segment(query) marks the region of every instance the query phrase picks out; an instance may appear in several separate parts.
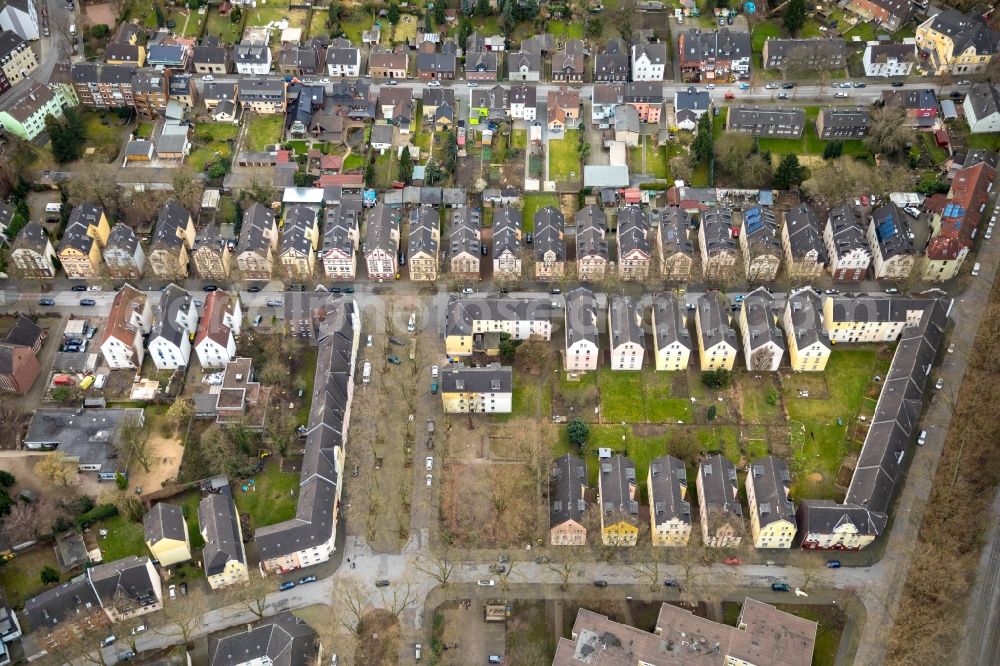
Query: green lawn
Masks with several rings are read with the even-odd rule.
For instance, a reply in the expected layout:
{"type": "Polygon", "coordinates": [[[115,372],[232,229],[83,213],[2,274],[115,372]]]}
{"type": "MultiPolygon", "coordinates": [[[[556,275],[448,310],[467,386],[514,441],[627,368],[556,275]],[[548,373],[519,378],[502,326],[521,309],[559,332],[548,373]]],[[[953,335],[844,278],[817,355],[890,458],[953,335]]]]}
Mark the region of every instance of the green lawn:
{"type": "Polygon", "coordinates": [[[390,188],[393,181],[396,177],[397,170],[396,165],[396,161],[391,151],[387,151],[384,155],[377,156],[375,160],[375,180],[376,188],[385,190],[390,188]]]}
{"type": "Polygon", "coordinates": [[[216,35],[224,44],[235,44],[239,42],[241,37],[241,23],[233,23],[229,15],[223,16],[219,14],[216,7],[210,5],[208,16],[208,24],[206,28],[205,35],[216,35]]]}
{"type": "Polygon", "coordinates": [[[122,140],[122,129],[119,125],[119,120],[116,114],[93,111],[85,111],[81,113],[86,130],[87,140],[87,146],[95,148],[99,154],[109,159],[114,159],[119,151],[122,140]]]}
{"type": "Polygon", "coordinates": [[[991,150],[995,152],[1000,150],[1000,133],[976,133],[978,134],[967,133],[966,138],[968,148],[975,149],[991,150]]]}
{"type": "Polygon", "coordinates": [[[154,126],[152,122],[147,121],[139,122],[135,130],[135,135],[137,139],[149,139],[152,137],[152,133],[154,126]]]}
{"type": "MultiPolygon", "coordinates": [[[[11,607],[21,606],[24,601],[34,596],[44,588],[40,578],[41,569],[48,566],[60,572],[60,567],[57,561],[51,544],[43,544],[28,550],[9,561],[0,570],[0,585],[6,594],[7,600],[11,607]]],[[[64,574],[63,580],[68,580],[68,576],[64,574]]]]}
{"type": "Polygon", "coordinates": [[[201,34],[201,29],[206,19],[206,14],[200,14],[196,11],[175,9],[169,17],[176,22],[175,32],[184,37],[196,37],[201,34]]]}
{"type": "Polygon", "coordinates": [[[218,123],[201,123],[196,126],[192,140],[193,149],[188,158],[188,164],[197,171],[201,171],[219,155],[227,159],[232,157],[232,147],[230,142],[236,138],[239,130],[238,125],[218,123]]]}
{"type": "Polygon", "coordinates": [[[783,420],[780,407],[777,401],[780,396],[772,381],[770,373],[764,373],[761,380],[754,379],[755,374],[741,373],[736,376],[742,398],[742,422],[749,424],[760,424],[777,423],[783,420]],[[775,391],[772,395],[775,401],[775,405],[769,404],[768,397],[771,391],[775,391]]]}
{"type": "Polygon", "coordinates": [[[754,26],[751,33],[752,46],[752,50],[756,52],[762,51],[765,42],[770,38],[776,38],[782,36],[782,29],[777,23],[764,21],[754,26]]]}
{"type": "Polygon", "coordinates": [[[311,398],[314,386],[317,351],[315,347],[306,347],[302,353],[302,358],[299,364],[299,369],[293,382],[293,385],[302,384],[304,389],[302,403],[296,414],[296,424],[307,425],[309,416],[311,398]]]}
{"type": "Polygon", "coordinates": [[[362,32],[366,30],[370,30],[373,25],[373,21],[371,16],[359,11],[355,14],[341,19],[340,26],[341,30],[348,39],[354,44],[361,44],[362,40],[362,32]]]}
{"type": "Polygon", "coordinates": [[[657,179],[670,180],[669,173],[667,146],[657,147],[656,141],[647,135],[641,145],[629,149],[630,170],[635,173],[644,173],[652,176],[657,179]],[[645,169],[643,169],[643,151],[645,151],[645,169]]]}
{"type": "Polygon", "coordinates": [[[364,156],[353,153],[345,157],[343,168],[345,172],[355,171],[355,170],[359,171],[363,169],[365,162],[364,156]]]}
{"type": "MultiPolygon", "coordinates": [[[[819,112],[819,107],[805,107],[806,117],[805,128],[801,139],[783,139],[767,137],[758,138],[758,148],[762,151],[768,151],[777,156],[792,153],[803,155],[822,155],[828,141],[818,138],[815,122],[819,112]]],[[[843,155],[860,156],[866,156],[868,152],[862,140],[843,140],[843,155]]]]}
{"type": "Polygon", "coordinates": [[[690,185],[693,187],[710,187],[710,169],[708,161],[704,161],[697,166],[693,171],[690,185]]]}
{"type": "Polygon", "coordinates": [[[523,219],[522,225],[525,232],[533,232],[534,228],[534,215],[540,209],[550,205],[559,208],[559,200],[557,195],[548,193],[531,193],[524,195],[524,205],[522,213],[523,219]]]}
{"type": "Polygon", "coordinates": [[[527,130],[516,129],[512,131],[511,142],[511,146],[516,149],[524,150],[527,146],[527,130]]]}
{"type": "Polygon", "coordinates": [[[299,473],[282,473],[278,458],[271,458],[262,472],[254,477],[256,488],[245,493],[238,481],[234,482],[233,490],[238,511],[249,513],[253,529],[285,521],[294,517],[299,485],[299,473]]]}
{"type": "Polygon", "coordinates": [[[547,24],[547,31],[559,40],[580,39],[584,39],[584,25],[582,21],[565,22],[561,21],[558,22],[554,21],[547,24]]]}
{"type": "Polygon", "coordinates": [[[247,149],[252,152],[260,152],[265,150],[267,146],[280,142],[284,121],[284,114],[276,114],[274,115],[257,115],[252,118],[247,132],[247,149]]]}
{"type": "Polygon", "coordinates": [[[312,14],[309,26],[308,37],[310,38],[325,35],[329,35],[330,31],[327,26],[328,12],[322,8],[317,8],[312,14]]]}
{"type": "Polygon", "coordinates": [[[200,527],[198,519],[198,510],[201,498],[199,492],[192,492],[185,495],[180,503],[188,528],[189,539],[193,551],[204,547],[204,540],[200,532],[200,527]]]}
{"type": "Polygon", "coordinates": [[[144,534],[141,522],[137,523],[127,521],[122,516],[116,516],[93,526],[92,533],[96,533],[100,529],[106,529],[108,533],[107,538],[100,538],[99,545],[105,562],[114,561],[131,555],[140,556],[148,554],[144,541],[144,534]]]}
{"type": "Polygon", "coordinates": [[[604,421],[634,423],[673,423],[690,421],[690,408],[688,399],[671,397],[670,386],[673,375],[649,369],[642,371],[616,371],[601,368],[597,373],[597,385],[600,391],[601,413],[604,421]]]}
{"type": "MultiPolygon", "coordinates": [[[[627,453],[628,458],[635,464],[637,480],[644,502],[648,501],[646,490],[646,483],[649,465],[651,460],[669,453],[668,437],[642,437],[634,434],[631,428],[618,425],[590,425],[590,438],[586,448],[586,457],[589,486],[596,489],[599,470],[596,455],[599,448],[608,448],[617,453],[627,453]]],[[[563,450],[556,456],[568,451],[577,452],[566,441],[565,427],[561,432],[563,450]]]]}
{"type": "Polygon", "coordinates": [[[805,23],[797,36],[800,38],[821,38],[827,36],[827,32],[820,30],[820,23],[814,19],[807,19],[805,23]]]}
{"type": "Polygon", "coordinates": [[[875,40],[878,33],[877,29],[873,23],[867,22],[860,22],[843,35],[844,39],[851,43],[853,37],[860,37],[862,43],[875,40]]]}
{"type": "Polygon", "coordinates": [[[579,130],[573,129],[567,129],[564,133],[564,138],[548,141],[549,179],[555,181],[578,180],[581,176],[581,166],[578,151],[578,138],[579,130]]]}
{"type": "Polygon", "coordinates": [[[933,160],[935,164],[942,164],[949,156],[947,149],[938,146],[933,133],[929,132],[918,132],[921,141],[933,160]]]}

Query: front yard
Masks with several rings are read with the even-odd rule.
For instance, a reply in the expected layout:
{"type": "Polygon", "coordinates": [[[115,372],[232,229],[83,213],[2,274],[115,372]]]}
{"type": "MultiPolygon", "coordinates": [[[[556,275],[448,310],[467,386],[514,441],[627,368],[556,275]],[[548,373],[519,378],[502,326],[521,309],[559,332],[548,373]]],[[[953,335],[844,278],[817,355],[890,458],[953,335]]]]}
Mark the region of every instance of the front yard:
{"type": "Polygon", "coordinates": [[[261,152],[266,150],[269,145],[279,143],[281,139],[284,125],[284,114],[275,114],[273,115],[256,115],[250,121],[246,136],[247,149],[252,152],[261,152]]]}

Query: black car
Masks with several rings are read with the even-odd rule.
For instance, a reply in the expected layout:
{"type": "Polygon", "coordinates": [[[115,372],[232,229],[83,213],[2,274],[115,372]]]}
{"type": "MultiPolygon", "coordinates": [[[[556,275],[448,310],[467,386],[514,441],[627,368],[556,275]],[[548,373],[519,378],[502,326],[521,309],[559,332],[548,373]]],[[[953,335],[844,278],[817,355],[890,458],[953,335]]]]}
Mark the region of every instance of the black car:
{"type": "Polygon", "coordinates": [[[258,286],[250,286],[247,291],[250,293],[257,293],[261,291],[261,288],[258,286]]]}
{"type": "Polygon", "coordinates": [[[389,336],[389,342],[394,345],[400,346],[404,346],[405,344],[402,340],[395,336],[389,336]]]}
{"type": "Polygon", "coordinates": [[[783,83],[782,86],[783,89],[792,89],[795,87],[795,83],[783,83]]]}
{"type": "Polygon", "coordinates": [[[486,245],[481,245],[481,255],[485,257],[488,253],[488,249],[486,245]]]}
{"type": "Polygon", "coordinates": [[[948,95],[952,98],[955,99],[959,99],[963,97],[963,93],[958,91],[953,91],[948,95]]]}
{"type": "Polygon", "coordinates": [[[348,294],[353,294],[356,290],[352,287],[344,287],[343,289],[343,293],[348,294]]]}
{"type": "Polygon", "coordinates": [[[75,285],[71,287],[71,291],[78,292],[86,291],[87,287],[84,285],[75,285]]]}
{"type": "Polygon", "coordinates": [[[608,585],[607,581],[603,580],[597,580],[593,582],[596,587],[607,587],[608,585]]]}
{"type": "Polygon", "coordinates": [[[215,285],[207,285],[203,287],[203,291],[206,292],[212,292],[216,291],[220,288],[219,287],[215,285]]]}
{"type": "Polygon", "coordinates": [[[380,588],[382,587],[386,587],[390,585],[390,581],[385,579],[380,579],[375,582],[375,586],[380,588]]]}
{"type": "Polygon", "coordinates": [[[338,287],[331,287],[329,291],[331,293],[338,294],[342,293],[342,289],[338,287]]]}
{"type": "Polygon", "coordinates": [[[186,582],[181,582],[178,587],[181,595],[184,596],[186,595],[188,591],[188,587],[186,582]]]}
{"type": "Polygon", "coordinates": [[[43,299],[39,299],[38,304],[41,306],[54,306],[56,302],[52,299],[46,298],[41,298],[43,299]]]}
{"type": "Polygon", "coordinates": [[[526,233],[526,243],[530,245],[533,241],[533,235],[532,233],[528,233],[527,235],[526,233]]]}
{"type": "Polygon", "coordinates": [[[901,81],[893,81],[891,84],[892,87],[901,87],[905,84],[901,81]]]}

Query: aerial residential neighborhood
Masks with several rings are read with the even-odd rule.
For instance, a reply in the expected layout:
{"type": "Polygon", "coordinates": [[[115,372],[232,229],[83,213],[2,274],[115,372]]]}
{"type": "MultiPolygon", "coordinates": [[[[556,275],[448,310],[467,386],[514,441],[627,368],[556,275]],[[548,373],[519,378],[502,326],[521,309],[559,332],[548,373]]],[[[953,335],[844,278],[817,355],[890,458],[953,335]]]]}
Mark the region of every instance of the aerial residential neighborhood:
{"type": "Polygon", "coordinates": [[[1000,148],[1000,14],[992,2],[904,0],[697,2],[690,0],[361,2],[136,2],[3,0],[0,4],[0,664],[328,665],[557,666],[1000,664],[999,421],[987,398],[1000,390],[997,207],[1000,148]]]}

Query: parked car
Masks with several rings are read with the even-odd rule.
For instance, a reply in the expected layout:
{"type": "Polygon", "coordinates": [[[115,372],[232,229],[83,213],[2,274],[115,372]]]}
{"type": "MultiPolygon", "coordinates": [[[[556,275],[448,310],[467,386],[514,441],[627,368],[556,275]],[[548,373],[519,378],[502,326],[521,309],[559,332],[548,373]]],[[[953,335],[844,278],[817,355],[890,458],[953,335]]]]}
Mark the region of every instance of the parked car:
{"type": "Polygon", "coordinates": [[[427,456],[425,460],[425,469],[429,471],[433,469],[433,457],[431,456],[427,456]]]}
{"type": "Polygon", "coordinates": [[[382,587],[386,587],[390,585],[390,581],[385,579],[380,579],[375,582],[375,586],[380,588],[382,587]]]}
{"type": "Polygon", "coordinates": [[[117,638],[113,635],[109,635],[103,639],[102,644],[105,647],[112,645],[116,642],[117,638]]]}
{"type": "Polygon", "coordinates": [[[339,287],[331,287],[329,290],[330,293],[336,294],[340,294],[343,290],[339,287]]]}
{"type": "Polygon", "coordinates": [[[607,581],[603,580],[595,580],[594,582],[594,586],[599,587],[607,587],[608,585],[607,581]]]}
{"type": "Polygon", "coordinates": [[[146,625],[142,624],[132,629],[132,635],[135,635],[146,631],[147,629],[146,625]]]}
{"type": "Polygon", "coordinates": [[[391,344],[399,346],[404,346],[405,344],[401,339],[395,336],[389,336],[389,340],[390,344],[391,344]]]}
{"type": "Polygon", "coordinates": [[[388,362],[394,365],[401,365],[401,361],[400,358],[394,355],[390,355],[386,358],[388,362]]]}
{"type": "Polygon", "coordinates": [[[77,292],[86,291],[88,288],[84,285],[75,285],[71,287],[71,291],[77,292]]]}
{"type": "Polygon", "coordinates": [[[662,583],[667,587],[673,587],[678,588],[680,587],[676,580],[671,579],[667,579],[662,583]]]}
{"type": "Polygon", "coordinates": [[[732,557],[727,557],[725,560],[725,564],[730,565],[739,565],[741,564],[741,560],[737,557],[736,557],[730,556],[732,557]]]}
{"type": "Polygon", "coordinates": [[[438,378],[439,376],[439,366],[436,365],[432,366],[431,371],[432,378],[438,378]]]}
{"type": "Polygon", "coordinates": [[[839,293],[839,290],[838,290],[834,288],[830,288],[825,290],[824,289],[824,294],[830,295],[834,295],[839,293]]]}
{"type": "Polygon", "coordinates": [[[785,93],[779,93],[777,97],[778,99],[785,100],[789,99],[789,96],[785,93]]]}
{"type": "Polygon", "coordinates": [[[905,84],[901,81],[893,81],[891,84],[892,87],[901,87],[905,84]]]}
{"type": "Polygon", "coordinates": [[[179,585],[179,590],[182,596],[186,596],[186,595],[188,591],[188,587],[186,582],[181,582],[179,585]]]}
{"type": "Polygon", "coordinates": [[[920,446],[923,446],[926,442],[927,434],[927,430],[921,430],[916,443],[920,446]]]}
{"type": "Polygon", "coordinates": [[[856,88],[865,88],[866,86],[865,82],[856,82],[852,85],[856,88]]]}
{"type": "Polygon", "coordinates": [[[116,662],[121,663],[127,662],[135,657],[135,653],[131,650],[127,650],[119,655],[116,662]]]}
{"type": "Polygon", "coordinates": [[[369,347],[373,346],[373,337],[372,335],[368,335],[366,341],[366,346],[369,347]]]}
{"type": "Polygon", "coordinates": [[[890,287],[883,290],[888,294],[897,294],[899,293],[899,289],[894,287],[890,287]]]}
{"type": "Polygon", "coordinates": [[[440,81],[438,80],[433,80],[428,83],[428,87],[440,87],[441,85],[440,81]]]}
{"type": "Polygon", "coordinates": [[[947,349],[947,353],[954,353],[955,348],[955,344],[954,343],[950,343],[947,349]]]}
{"type": "Polygon", "coordinates": [[[841,98],[847,98],[849,95],[845,92],[837,92],[834,97],[841,98]]]}
{"type": "Polygon", "coordinates": [[[39,299],[38,304],[41,306],[55,306],[55,302],[53,299],[45,298],[41,298],[43,299],[39,299]]]}
{"type": "Polygon", "coordinates": [[[828,560],[826,563],[826,567],[829,568],[841,568],[841,562],[838,560],[828,560]]]}
{"type": "Polygon", "coordinates": [[[207,285],[203,287],[203,291],[206,292],[212,292],[216,291],[220,288],[219,287],[215,285],[207,285]]]}
{"type": "Polygon", "coordinates": [[[263,320],[263,316],[262,315],[258,315],[254,317],[253,326],[256,326],[254,327],[260,326],[263,320]]]}
{"type": "Polygon", "coordinates": [[[279,587],[279,591],[286,591],[291,589],[295,587],[295,582],[291,581],[287,581],[282,583],[279,587]]]}
{"type": "Polygon", "coordinates": [[[96,305],[96,301],[93,299],[81,299],[80,302],[80,306],[88,307],[96,305]]]}
{"type": "Polygon", "coordinates": [[[176,585],[170,585],[168,588],[168,592],[170,600],[176,599],[176,585]]]}
{"type": "Polygon", "coordinates": [[[488,587],[495,587],[496,584],[494,580],[490,579],[481,579],[477,581],[477,586],[488,587]]]}
{"type": "Polygon", "coordinates": [[[247,289],[248,293],[257,293],[261,291],[261,288],[258,286],[252,286],[247,289]]]}
{"type": "Polygon", "coordinates": [[[778,89],[779,85],[776,83],[772,83],[765,86],[765,89],[778,89]]]}
{"type": "Polygon", "coordinates": [[[355,293],[355,289],[350,286],[348,286],[343,288],[343,293],[347,294],[351,294],[355,293]]]}
{"type": "Polygon", "coordinates": [[[944,383],[943,378],[938,378],[935,384],[935,389],[939,390],[943,389],[944,383]]]}
{"type": "Polygon", "coordinates": [[[433,478],[432,474],[428,473],[425,477],[425,482],[427,487],[431,487],[433,482],[433,478]]]}
{"type": "Polygon", "coordinates": [[[470,295],[474,293],[475,293],[474,289],[470,288],[467,287],[462,290],[463,295],[470,295]]]}
{"type": "Polygon", "coordinates": [[[785,82],[787,83],[783,83],[781,87],[784,89],[792,89],[795,87],[795,83],[791,82],[785,82]]]}
{"type": "Polygon", "coordinates": [[[317,578],[315,575],[309,575],[299,579],[298,584],[300,585],[304,585],[309,583],[316,582],[317,578]]]}
{"type": "Polygon", "coordinates": [[[772,583],[771,586],[772,591],[779,592],[790,592],[791,588],[789,584],[785,583],[772,583]]]}

